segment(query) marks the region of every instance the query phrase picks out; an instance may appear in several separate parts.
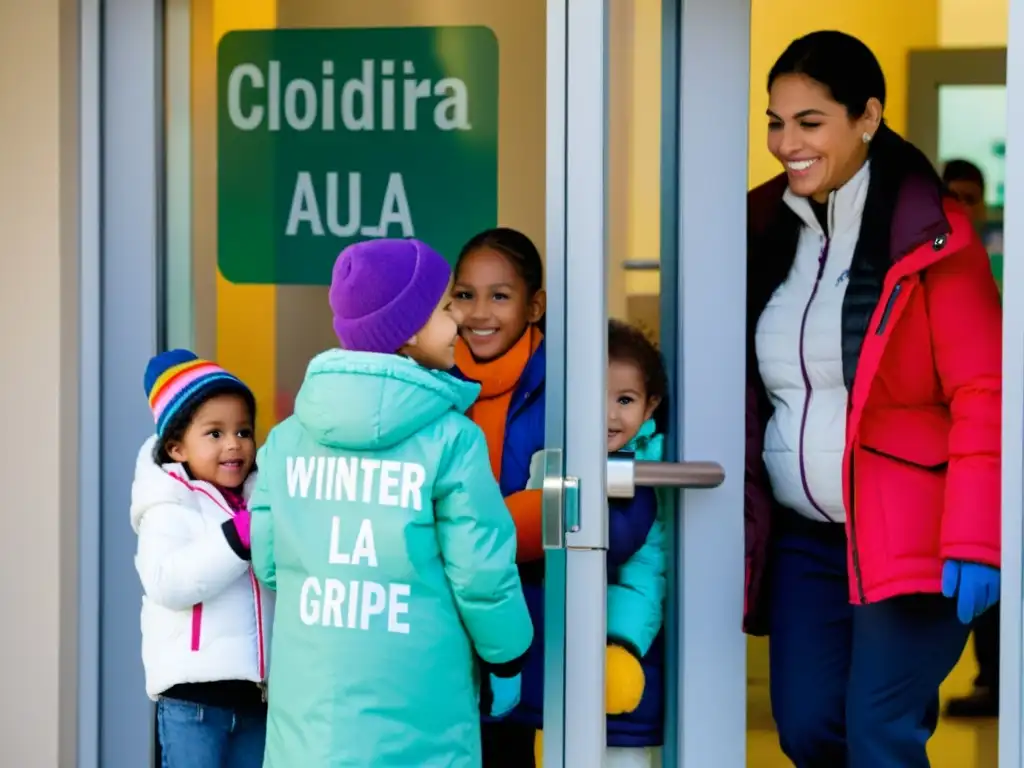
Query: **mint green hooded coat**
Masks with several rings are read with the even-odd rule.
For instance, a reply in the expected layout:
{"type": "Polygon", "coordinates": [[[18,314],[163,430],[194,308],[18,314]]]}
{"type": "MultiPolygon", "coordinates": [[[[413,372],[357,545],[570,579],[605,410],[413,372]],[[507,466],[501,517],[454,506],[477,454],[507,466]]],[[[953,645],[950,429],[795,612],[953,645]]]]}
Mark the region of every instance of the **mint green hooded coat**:
{"type": "Polygon", "coordinates": [[[515,563],[515,529],[491,470],[483,432],[463,414],[478,395],[478,387],[398,356],[331,350],[313,358],[296,401],[295,414],[273,429],[259,455],[260,478],[252,502],[252,559],[257,578],[278,592],[270,660],[269,709],[264,768],[477,768],[481,765],[476,655],[490,664],[514,662],[528,650],[533,634],[515,563]]]}

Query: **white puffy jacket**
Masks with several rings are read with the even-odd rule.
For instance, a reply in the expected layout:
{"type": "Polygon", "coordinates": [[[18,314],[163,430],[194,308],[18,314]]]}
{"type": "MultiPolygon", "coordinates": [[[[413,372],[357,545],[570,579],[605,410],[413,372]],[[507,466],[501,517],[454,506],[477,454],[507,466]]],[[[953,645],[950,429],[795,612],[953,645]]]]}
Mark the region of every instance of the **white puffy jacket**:
{"type": "Polygon", "coordinates": [[[774,409],[764,437],[764,459],[776,500],[813,521],[839,523],[845,520],[842,465],[845,446],[848,394],[843,372],[842,347],[842,309],[870,180],[870,163],[866,163],[844,186],[830,194],[828,201],[828,233],[822,228],[809,201],[787,190],[783,199],[803,222],[793,266],[768,303],[757,323],[755,341],[759,370],[774,409]]]}
{"type": "MultiPolygon", "coordinates": [[[[221,526],[235,514],[215,485],[190,479],[181,464],[157,465],[153,457],[155,436],[143,445],[138,455],[132,492],[131,523],[139,538],[135,562],[144,590],[141,618],[142,648],[147,694],[154,699],[175,684],[247,679],[259,684],[266,680],[266,663],[274,595],[257,582],[249,564],[230,547],[221,526]]],[[[255,482],[255,472],[246,482],[243,495],[248,499],[255,482]]]]}

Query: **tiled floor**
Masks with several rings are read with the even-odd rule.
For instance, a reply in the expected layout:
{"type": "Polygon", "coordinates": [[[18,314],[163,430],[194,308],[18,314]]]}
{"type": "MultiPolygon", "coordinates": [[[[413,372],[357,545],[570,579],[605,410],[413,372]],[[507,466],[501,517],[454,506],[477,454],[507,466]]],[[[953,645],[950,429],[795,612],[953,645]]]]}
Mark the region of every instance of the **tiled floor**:
{"type": "MultiPolygon", "coordinates": [[[[997,768],[997,725],[995,720],[987,721],[951,720],[943,719],[928,747],[933,768],[997,768]]],[[[764,661],[764,647],[755,641],[752,645],[748,662],[750,671],[748,687],[748,768],[792,768],[792,764],[781,754],[771,718],[764,661]]],[[[943,699],[969,692],[976,670],[973,659],[973,651],[969,646],[963,658],[941,689],[943,699]]]]}

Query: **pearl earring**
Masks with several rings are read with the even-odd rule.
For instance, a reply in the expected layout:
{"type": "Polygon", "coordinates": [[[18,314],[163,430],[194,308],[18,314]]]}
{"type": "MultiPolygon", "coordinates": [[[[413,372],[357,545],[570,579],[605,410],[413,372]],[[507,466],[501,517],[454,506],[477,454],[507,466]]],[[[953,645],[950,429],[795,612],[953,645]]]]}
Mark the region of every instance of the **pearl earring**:
{"type": "Polygon", "coordinates": [[[864,144],[868,144],[872,140],[872,136],[868,132],[864,132],[862,136],[862,140],[864,144]]]}

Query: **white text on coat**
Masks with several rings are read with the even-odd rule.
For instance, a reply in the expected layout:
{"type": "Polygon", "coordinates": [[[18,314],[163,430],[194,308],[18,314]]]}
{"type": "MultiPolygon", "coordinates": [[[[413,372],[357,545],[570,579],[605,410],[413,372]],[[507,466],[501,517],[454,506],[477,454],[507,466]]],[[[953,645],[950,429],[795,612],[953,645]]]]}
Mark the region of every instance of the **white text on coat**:
{"type": "Polygon", "coordinates": [[[290,497],[317,500],[359,502],[421,511],[423,507],[422,490],[426,475],[424,467],[418,463],[356,457],[290,457],[286,459],[288,492],[290,497]]]}

